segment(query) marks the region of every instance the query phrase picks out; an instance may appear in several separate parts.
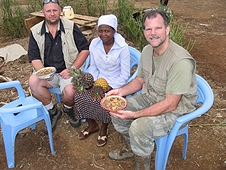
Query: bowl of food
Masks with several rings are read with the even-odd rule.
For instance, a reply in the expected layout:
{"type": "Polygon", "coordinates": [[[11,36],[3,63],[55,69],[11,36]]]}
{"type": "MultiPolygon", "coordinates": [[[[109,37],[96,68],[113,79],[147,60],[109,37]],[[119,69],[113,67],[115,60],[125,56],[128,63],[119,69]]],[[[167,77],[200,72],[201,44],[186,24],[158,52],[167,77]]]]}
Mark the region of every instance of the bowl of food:
{"type": "Polygon", "coordinates": [[[113,111],[111,112],[122,110],[126,107],[127,103],[127,100],[124,98],[120,96],[117,96],[113,95],[111,96],[107,96],[102,99],[100,103],[103,108],[109,111],[113,111]]]}
{"type": "Polygon", "coordinates": [[[40,79],[45,79],[50,78],[55,74],[56,70],[56,68],[54,67],[45,67],[39,70],[35,73],[40,79]]]}

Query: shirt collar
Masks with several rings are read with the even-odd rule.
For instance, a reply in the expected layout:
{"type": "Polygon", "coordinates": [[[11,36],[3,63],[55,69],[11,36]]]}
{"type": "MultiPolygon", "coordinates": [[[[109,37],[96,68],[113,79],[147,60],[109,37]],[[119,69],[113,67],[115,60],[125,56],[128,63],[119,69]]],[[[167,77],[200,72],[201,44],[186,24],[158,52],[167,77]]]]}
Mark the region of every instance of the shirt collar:
{"type": "MultiPolygon", "coordinates": [[[[41,35],[43,35],[45,33],[49,33],[49,31],[45,23],[47,22],[45,21],[44,20],[41,30],[41,35]]],[[[65,30],[61,20],[60,21],[58,24],[58,32],[59,30],[65,33],[65,30]]]]}

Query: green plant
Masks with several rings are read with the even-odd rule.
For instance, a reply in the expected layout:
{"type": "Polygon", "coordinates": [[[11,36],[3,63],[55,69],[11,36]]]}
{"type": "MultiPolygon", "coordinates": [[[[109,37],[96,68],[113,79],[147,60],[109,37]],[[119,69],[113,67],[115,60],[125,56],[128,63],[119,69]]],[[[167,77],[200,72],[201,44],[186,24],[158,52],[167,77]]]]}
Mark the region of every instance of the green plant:
{"type": "Polygon", "coordinates": [[[170,32],[170,39],[177,43],[178,44],[182,46],[189,51],[191,51],[196,42],[196,40],[191,39],[190,38],[187,42],[184,38],[187,31],[188,25],[187,23],[186,26],[184,26],[176,21],[175,20],[171,23],[170,32]]]}
{"type": "Polygon", "coordinates": [[[88,14],[88,15],[95,16],[97,15],[98,8],[97,4],[96,6],[97,1],[91,0],[86,0],[85,3],[86,1],[86,6],[88,14]]]}
{"type": "Polygon", "coordinates": [[[171,23],[173,21],[174,17],[173,13],[169,7],[167,6],[161,5],[161,4],[156,8],[164,12],[168,18],[169,19],[169,23],[171,23]]]}
{"type": "Polygon", "coordinates": [[[24,21],[24,10],[18,5],[18,1],[14,0],[2,0],[1,3],[2,8],[1,14],[2,12],[2,27],[5,34],[9,36],[18,38],[23,37],[28,34],[27,33],[26,27],[24,21]]]}
{"type": "Polygon", "coordinates": [[[74,13],[79,14],[83,14],[83,15],[87,13],[84,13],[83,7],[84,5],[84,0],[76,0],[72,5],[70,2],[70,4],[72,7],[74,11],[74,13]]]}
{"type": "Polygon", "coordinates": [[[72,0],[62,0],[63,3],[67,5],[70,5],[71,1],[72,0]]]}
{"type": "Polygon", "coordinates": [[[27,9],[28,16],[30,16],[30,12],[31,13],[35,11],[40,11],[42,8],[42,0],[37,0],[39,1],[35,0],[31,0],[28,2],[27,9]]]}
{"type": "Polygon", "coordinates": [[[141,20],[142,18],[142,11],[141,9],[140,16],[136,19],[133,18],[134,8],[134,2],[132,2],[125,0],[118,0],[118,7],[117,16],[121,30],[125,34],[125,38],[130,41],[134,42],[135,45],[140,49],[142,49],[144,45],[148,44],[147,43],[146,39],[144,37],[143,33],[141,20]]]}
{"type": "Polygon", "coordinates": [[[74,10],[75,13],[77,13],[90,16],[94,16],[99,17],[101,15],[106,14],[107,8],[108,10],[108,5],[107,0],[78,0],[76,1],[74,6],[72,6],[74,10]]]}

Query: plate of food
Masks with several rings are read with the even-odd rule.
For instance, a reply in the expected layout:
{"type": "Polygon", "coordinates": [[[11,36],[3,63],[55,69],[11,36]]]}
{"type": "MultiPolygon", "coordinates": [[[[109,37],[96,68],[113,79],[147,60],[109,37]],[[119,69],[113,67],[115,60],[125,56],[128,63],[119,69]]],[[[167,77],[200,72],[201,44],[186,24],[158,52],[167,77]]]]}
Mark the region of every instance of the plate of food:
{"type": "Polygon", "coordinates": [[[35,73],[40,79],[45,79],[50,78],[55,74],[56,70],[56,68],[54,67],[45,67],[39,70],[35,73]]]}
{"type": "Polygon", "coordinates": [[[109,111],[117,111],[122,110],[126,107],[127,103],[127,100],[124,98],[120,96],[117,96],[113,95],[111,96],[107,96],[102,99],[100,103],[103,108],[109,111]]]}

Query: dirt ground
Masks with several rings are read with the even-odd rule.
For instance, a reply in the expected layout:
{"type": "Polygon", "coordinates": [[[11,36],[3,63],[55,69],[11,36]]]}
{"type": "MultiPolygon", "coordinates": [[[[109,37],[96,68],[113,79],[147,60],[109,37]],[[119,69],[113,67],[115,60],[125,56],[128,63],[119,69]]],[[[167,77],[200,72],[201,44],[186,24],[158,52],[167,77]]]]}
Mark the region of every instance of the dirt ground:
{"type": "MultiPolygon", "coordinates": [[[[226,123],[225,106],[226,95],[224,83],[226,82],[225,67],[226,61],[225,57],[226,43],[226,13],[225,11],[226,1],[218,0],[169,0],[169,6],[177,18],[184,24],[189,23],[187,38],[194,38],[198,41],[191,52],[197,63],[197,73],[207,80],[214,92],[215,100],[213,107],[204,115],[190,122],[188,151],[186,160],[182,160],[183,137],[177,137],[174,143],[168,160],[167,169],[172,170],[176,169],[181,170],[219,170],[226,169],[226,157],[225,152],[226,146],[225,137],[226,133],[225,128],[226,123]]],[[[108,158],[108,152],[123,145],[122,139],[114,129],[112,125],[109,126],[109,132],[108,143],[103,147],[96,147],[97,132],[85,140],[78,140],[77,136],[79,132],[85,128],[88,124],[84,123],[78,128],[72,128],[64,116],[59,122],[56,130],[53,134],[56,155],[51,155],[47,136],[42,132],[43,126],[42,122],[38,124],[35,131],[26,130],[19,133],[16,139],[15,152],[15,169],[30,169],[34,170],[43,169],[67,169],[86,170],[91,169],[114,170],[128,170],[133,169],[133,159],[129,159],[121,161],[113,161],[108,158]]],[[[13,62],[10,62],[3,66],[0,71],[4,71],[4,75],[12,79],[21,81],[24,89],[29,95],[28,86],[28,78],[31,72],[31,65],[27,62],[26,58],[21,58],[13,62]]],[[[1,136],[0,141],[0,169],[7,169],[7,166],[3,141],[1,136]]],[[[150,8],[158,6],[159,1],[138,0],[136,3],[137,8],[141,7],[150,8]]],[[[28,41],[28,36],[27,38],[10,41],[5,41],[0,43],[0,47],[15,43],[21,44],[27,51],[28,41]]],[[[13,92],[7,93],[1,92],[0,103],[8,102],[15,97],[13,92]]],[[[155,151],[152,155],[151,165],[151,169],[154,169],[155,151]]]]}

